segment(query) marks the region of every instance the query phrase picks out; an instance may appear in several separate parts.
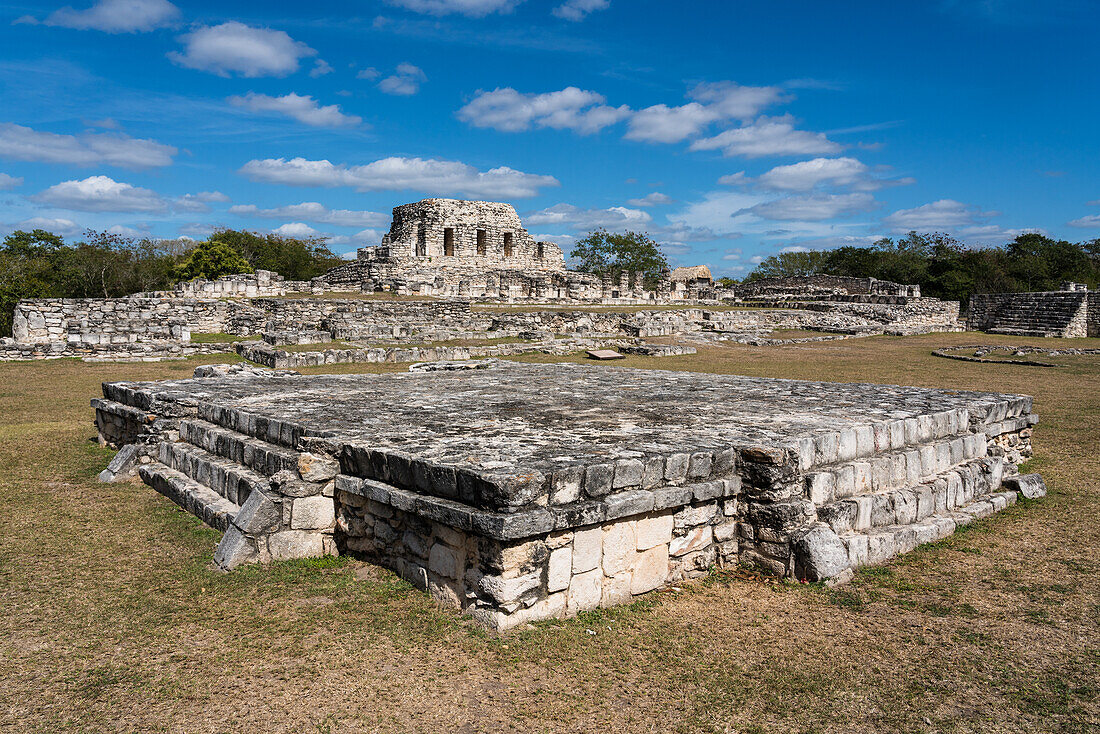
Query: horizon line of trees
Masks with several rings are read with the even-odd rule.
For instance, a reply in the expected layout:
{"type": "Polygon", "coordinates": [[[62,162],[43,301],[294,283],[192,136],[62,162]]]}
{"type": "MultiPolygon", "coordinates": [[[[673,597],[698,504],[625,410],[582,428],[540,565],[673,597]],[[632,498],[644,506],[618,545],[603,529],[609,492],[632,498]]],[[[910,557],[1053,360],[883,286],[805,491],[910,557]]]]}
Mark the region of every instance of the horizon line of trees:
{"type": "MultiPolygon", "coordinates": [[[[1091,290],[1100,286],[1100,239],[1074,243],[1035,233],[1020,234],[1005,245],[973,248],[945,233],[920,233],[912,231],[900,239],[883,238],[868,246],[846,246],[833,249],[778,253],[763,260],[743,281],[750,282],[766,278],[811,275],[817,274],[878,279],[906,284],[920,284],[922,295],[960,301],[965,309],[972,293],[1044,291],[1056,290],[1066,281],[1085,283],[1091,290]]],[[[726,278],[718,280],[731,285],[737,281],[726,278]]]]}
{"type": "Polygon", "coordinates": [[[295,238],[226,229],[215,231],[206,241],[141,239],[87,229],[79,241],[67,245],[62,236],[39,228],[29,232],[18,230],[8,235],[0,246],[0,336],[10,336],[15,305],[19,300],[31,298],[55,298],[120,297],[147,291],[171,290],[176,283],[197,278],[214,279],[226,275],[251,272],[260,269],[275,271],[291,280],[309,280],[343,261],[328,248],[324,238],[295,238]]]}

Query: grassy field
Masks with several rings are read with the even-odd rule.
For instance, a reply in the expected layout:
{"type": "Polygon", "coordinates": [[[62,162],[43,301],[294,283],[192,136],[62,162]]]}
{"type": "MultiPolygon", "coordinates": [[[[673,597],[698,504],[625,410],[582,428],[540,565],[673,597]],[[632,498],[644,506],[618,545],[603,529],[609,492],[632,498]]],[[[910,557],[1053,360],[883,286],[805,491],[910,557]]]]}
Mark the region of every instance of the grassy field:
{"type": "MultiPolygon", "coordinates": [[[[334,732],[933,732],[1097,731],[1100,706],[1100,358],[1084,357],[1051,368],[967,363],[930,356],[937,345],[974,343],[973,333],[900,338],[879,337],[778,347],[714,346],[685,357],[620,359],[615,365],[1030,393],[1043,422],[1036,428],[1034,469],[1043,472],[1051,494],[1042,501],[1023,503],[833,590],[755,580],[742,573],[714,573],[705,580],[648,595],[632,605],[494,637],[385,572],[349,559],[286,563],[217,575],[209,566],[217,535],[142,484],[96,484],[94,480],[111,455],[96,446],[89,403],[103,380],[186,376],[200,360],[154,364],[84,364],[70,360],[0,365],[0,503],[6,520],[0,538],[0,731],[334,732]]],[[[340,365],[303,372],[403,371],[404,365],[340,365]]],[[[982,343],[1043,343],[983,335],[982,343]]],[[[1100,340],[1075,340],[1073,345],[1095,347],[1100,340]]]]}

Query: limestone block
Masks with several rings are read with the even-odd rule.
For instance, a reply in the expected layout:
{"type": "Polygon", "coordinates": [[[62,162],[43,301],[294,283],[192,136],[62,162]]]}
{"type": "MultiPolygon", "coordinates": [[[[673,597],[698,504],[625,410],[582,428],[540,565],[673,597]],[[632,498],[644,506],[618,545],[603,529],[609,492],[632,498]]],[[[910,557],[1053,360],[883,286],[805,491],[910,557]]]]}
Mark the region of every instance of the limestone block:
{"type": "Polygon", "coordinates": [[[291,515],[291,529],[322,529],[332,527],[335,520],[333,499],[321,495],[298,498],[293,500],[291,515]]]}
{"type": "MultiPolygon", "coordinates": [[[[630,594],[635,595],[642,594],[657,588],[665,582],[669,572],[669,547],[664,545],[658,545],[638,555],[635,561],[630,586],[630,594]]],[[[709,532],[709,525],[705,528],[709,532]]]]}
{"type": "Polygon", "coordinates": [[[852,567],[856,567],[866,565],[868,561],[868,536],[861,534],[848,536],[845,540],[847,547],[849,563],[852,567]]]}
{"type": "Polygon", "coordinates": [[[676,530],[680,530],[697,525],[710,522],[716,513],[717,509],[717,505],[712,503],[698,506],[689,506],[682,509],[674,515],[674,526],[676,530]]]}
{"type": "Polygon", "coordinates": [[[308,452],[302,452],[298,457],[298,472],[303,480],[313,482],[324,482],[330,480],[338,473],[340,468],[338,462],[330,458],[313,454],[308,452]]]}
{"type": "Polygon", "coordinates": [[[281,506],[269,496],[262,491],[254,490],[249,495],[247,499],[233,520],[233,524],[246,533],[258,534],[277,529],[281,522],[282,516],[281,506]]]}
{"type": "Polygon", "coordinates": [[[731,520],[714,526],[713,527],[714,538],[716,542],[723,543],[737,538],[737,528],[738,522],[731,520]]]}
{"type": "Polygon", "coordinates": [[[602,589],[603,573],[598,569],[572,576],[567,593],[567,611],[572,614],[593,609],[599,606],[602,596],[602,589]]]}
{"type": "Polygon", "coordinates": [[[836,576],[849,567],[850,563],[848,550],[837,536],[828,526],[817,524],[804,533],[792,538],[791,547],[796,559],[796,572],[800,577],[812,581],[821,581],[836,576]]]}
{"type": "Polygon", "coordinates": [[[633,572],[625,571],[610,577],[604,577],[603,582],[603,587],[601,601],[601,606],[610,607],[629,602],[631,598],[631,587],[633,572]]]}
{"type": "Polygon", "coordinates": [[[322,533],[299,530],[286,530],[272,534],[267,537],[268,550],[273,560],[284,560],[296,558],[316,557],[323,555],[325,551],[322,533]]]}
{"type": "Polygon", "coordinates": [[[617,462],[614,467],[613,484],[613,489],[622,489],[628,487],[641,486],[644,473],[644,465],[640,460],[634,459],[625,459],[617,462]]]}
{"type": "Polygon", "coordinates": [[[463,576],[464,564],[464,553],[443,543],[436,543],[431,546],[429,557],[429,569],[434,573],[449,579],[459,579],[463,576]]]}
{"type": "Polygon", "coordinates": [[[257,560],[258,554],[254,541],[246,536],[237,528],[230,526],[223,536],[216,549],[213,560],[218,567],[224,570],[230,570],[240,565],[257,560]]]}
{"type": "Polygon", "coordinates": [[[127,444],[119,449],[108,465],[98,476],[98,482],[113,482],[122,477],[127,475],[135,464],[139,454],[139,444],[127,444]]]}
{"type": "Polygon", "coordinates": [[[458,608],[462,608],[462,589],[454,579],[438,577],[433,574],[429,574],[427,581],[427,590],[431,596],[442,603],[452,607],[458,608]]]}
{"type": "Polygon", "coordinates": [[[1046,490],[1045,483],[1041,475],[1037,473],[1033,473],[1009,478],[1004,480],[1003,484],[1006,489],[1017,492],[1026,499],[1037,499],[1046,495],[1046,490]]]}
{"type": "Polygon", "coordinates": [[[689,531],[684,535],[673,538],[668,547],[668,554],[674,556],[680,556],[687,553],[700,550],[710,545],[713,539],[713,533],[711,525],[699,525],[689,531]]]}
{"type": "Polygon", "coordinates": [[[566,504],[575,501],[579,498],[584,477],[584,467],[577,466],[559,470],[554,472],[551,479],[551,504],[566,504]]]}
{"type": "Polygon", "coordinates": [[[480,591],[490,597],[501,605],[517,602],[522,596],[533,590],[538,589],[541,583],[542,575],[541,570],[510,578],[504,578],[500,576],[483,576],[478,580],[477,585],[480,591]]]}
{"type": "Polygon", "coordinates": [[[561,591],[568,587],[572,573],[572,547],[566,546],[555,550],[551,552],[548,565],[547,590],[551,592],[561,591]]]}
{"type": "Polygon", "coordinates": [[[641,514],[654,509],[654,493],[643,490],[630,490],[623,492],[619,492],[607,496],[604,501],[606,506],[606,519],[611,520],[641,514]]]}
{"type": "Polygon", "coordinates": [[[466,539],[466,535],[446,525],[435,523],[433,525],[433,532],[436,538],[442,542],[454,547],[459,548],[465,545],[466,539]]]}
{"type": "Polygon", "coordinates": [[[710,475],[713,463],[713,454],[706,452],[700,452],[690,455],[687,477],[689,479],[702,479],[706,478],[710,475]]]}
{"type": "Polygon", "coordinates": [[[585,472],[584,489],[587,494],[594,498],[599,498],[611,493],[614,474],[614,466],[609,464],[597,464],[587,467],[585,472]]]}
{"type": "Polygon", "coordinates": [[[870,564],[877,564],[885,562],[896,555],[896,548],[894,534],[888,531],[871,533],[867,536],[868,542],[868,551],[867,562],[870,564]]]}
{"type": "Polygon", "coordinates": [[[572,558],[572,570],[574,574],[592,570],[600,566],[601,560],[603,532],[601,528],[596,527],[589,529],[576,531],[574,535],[572,558]]]}
{"type": "Polygon", "coordinates": [[[832,501],[835,493],[835,475],[831,472],[815,472],[806,475],[807,493],[808,498],[816,505],[822,505],[832,501]]]}
{"type": "Polygon", "coordinates": [[[672,540],[673,522],[673,515],[670,513],[662,515],[649,517],[638,520],[636,530],[636,549],[641,552],[658,545],[668,543],[672,540]]]}
{"type": "Polygon", "coordinates": [[[851,464],[854,470],[854,494],[865,494],[872,491],[872,466],[869,462],[862,461],[851,464]]]}
{"type": "Polygon", "coordinates": [[[680,453],[668,456],[665,465],[665,480],[671,482],[682,482],[686,479],[687,475],[690,458],[688,454],[680,453]]]}
{"type": "Polygon", "coordinates": [[[613,524],[603,528],[602,547],[602,567],[605,574],[610,576],[630,568],[636,551],[635,528],[636,523],[627,521],[613,524]]]}

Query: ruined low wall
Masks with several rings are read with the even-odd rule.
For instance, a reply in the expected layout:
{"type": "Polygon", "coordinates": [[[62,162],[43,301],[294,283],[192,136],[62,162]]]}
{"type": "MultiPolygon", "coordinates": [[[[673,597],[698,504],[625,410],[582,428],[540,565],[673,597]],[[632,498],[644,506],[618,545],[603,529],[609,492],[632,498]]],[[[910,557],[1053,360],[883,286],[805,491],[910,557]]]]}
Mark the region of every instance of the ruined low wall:
{"type": "MultiPolygon", "coordinates": [[[[1046,292],[979,294],[971,295],[967,325],[968,329],[1023,336],[1082,337],[1089,335],[1089,323],[1090,305],[1096,303],[1095,293],[1076,291],[1050,291],[1046,292]]],[[[1094,329],[1097,320],[1093,314],[1094,329]]]]}
{"type": "Polygon", "coordinates": [[[782,295],[799,296],[825,292],[841,293],[851,295],[886,295],[916,297],[920,296],[920,285],[901,284],[870,278],[860,278],[824,275],[810,275],[775,278],[769,278],[736,285],[729,289],[738,297],[752,297],[782,295]]]}
{"type": "Polygon", "coordinates": [[[135,297],[112,299],[39,299],[20,301],[15,308],[13,323],[13,338],[20,344],[62,342],[78,345],[122,344],[155,341],[188,342],[191,332],[223,332],[230,306],[222,300],[165,297],[135,297]]]}

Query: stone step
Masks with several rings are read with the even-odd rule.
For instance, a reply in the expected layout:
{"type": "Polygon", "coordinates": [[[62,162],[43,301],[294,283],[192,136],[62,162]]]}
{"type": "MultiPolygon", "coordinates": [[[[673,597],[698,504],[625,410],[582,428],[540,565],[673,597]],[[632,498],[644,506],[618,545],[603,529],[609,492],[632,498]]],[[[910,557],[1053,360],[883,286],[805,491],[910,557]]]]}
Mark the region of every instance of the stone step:
{"type": "Polygon", "coordinates": [[[215,455],[232,461],[265,476],[271,476],[283,470],[297,471],[299,453],[200,419],[185,419],[180,421],[179,428],[180,439],[215,455]]]}
{"type": "Polygon", "coordinates": [[[978,519],[987,517],[1017,502],[1017,493],[1011,490],[983,495],[953,511],[935,513],[915,523],[875,528],[867,532],[850,532],[841,534],[840,538],[848,552],[850,565],[856,567],[881,564],[897,556],[908,552],[923,544],[947,538],[958,529],[978,519]]]}
{"type": "Polygon", "coordinates": [[[180,442],[162,442],[158,447],[158,457],[161,463],[186,475],[197,482],[208,487],[235,504],[243,506],[252,490],[269,488],[270,483],[267,478],[228,459],[222,458],[192,444],[180,442]]]}
{"type": "Polygon", "coordinates": [[[241,508],[208,487],[204,486],[182,473],[159,462],[153,462],[139,466],[138,472],[143,481],[201,520],[210,527],[225,532],[241,508]]]}
{"type": "Polygon", "coordinates": [[[956,466],[987,455],[988,442],[984,433],[952,436],[842,463],[830,465],[805,473],[805,495],[819,506],[838,499],[916,485],[923,481],[930,480],[956,466]]]}
{"type": "Polygon", "coordinates": [[[972,460],[937,475],[934,479],[906,487],[859,495],[830,503],[818,508],[818,517],[829,525],[838,535],[850,532],[868,532],[875,528],[897,525],[903,526],[923,521],[936,514],[951,513],[981,497],[999,489],[1003,475],[1004,461],[999,457],[972,460]]]}

